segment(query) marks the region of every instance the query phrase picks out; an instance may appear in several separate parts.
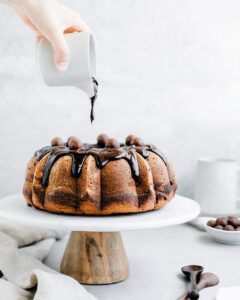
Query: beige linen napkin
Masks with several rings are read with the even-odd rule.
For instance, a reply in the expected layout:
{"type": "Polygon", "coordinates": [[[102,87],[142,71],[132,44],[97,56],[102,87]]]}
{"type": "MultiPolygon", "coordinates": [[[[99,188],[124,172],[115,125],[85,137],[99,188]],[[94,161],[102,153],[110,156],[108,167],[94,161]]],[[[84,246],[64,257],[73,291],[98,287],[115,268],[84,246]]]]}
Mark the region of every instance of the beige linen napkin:
{"type": "Polygon", "coordinates": [[[66,233],[60,230],[44,230],[25,227],[2,220],[0,222],[0,270],[3,276],[0,280],[0,300],[30,300],[28,299],[41,300],[96,300],[96,298],[87,292],[85,288],[72,278],[68,276],[59,273],[43,264],[42,260],[46,257],[57,238],[60,238],[66,233]]]}

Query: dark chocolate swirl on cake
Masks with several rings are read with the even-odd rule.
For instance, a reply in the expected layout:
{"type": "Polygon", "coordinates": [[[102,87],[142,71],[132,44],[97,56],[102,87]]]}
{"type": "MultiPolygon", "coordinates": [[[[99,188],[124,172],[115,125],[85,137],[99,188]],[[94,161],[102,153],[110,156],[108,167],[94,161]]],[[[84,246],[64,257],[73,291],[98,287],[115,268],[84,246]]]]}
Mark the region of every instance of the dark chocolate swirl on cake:
{"type": "Polygon", "coordinates": [[[72,176],[76,178],[80,176],[83,164],[87,157],[90,155],[94,157],[96,162],[96,166],[100,169],[104,168],[108,162],[121,159],[125,159],[129,163],[134,180],[138,183],[139,179],[139,168],[136,153],[138,153],[145,159],[149,157],[148,150],[154,153],[160,157],[166,166],[168,173],[170,184],[172,185],[173,183],[168,164],[166,160],[163,156],[159,149],[153,145],[141,145],[141,146],[121,144],[119,148],[106,148],[101,147],[97,144],[83,144],[81,149],[74,150],[70,149],[65,143],[65,146],[48,146],[41,149],[35,152],[34,156],[37,156],[39,162],[46,154],[50,153],[48,158],[44,167],[42,183],[43,186],[47,186],[49,178],[50,172],[54,164],[59,158],[67,155],[72,157],[72,176]]]}

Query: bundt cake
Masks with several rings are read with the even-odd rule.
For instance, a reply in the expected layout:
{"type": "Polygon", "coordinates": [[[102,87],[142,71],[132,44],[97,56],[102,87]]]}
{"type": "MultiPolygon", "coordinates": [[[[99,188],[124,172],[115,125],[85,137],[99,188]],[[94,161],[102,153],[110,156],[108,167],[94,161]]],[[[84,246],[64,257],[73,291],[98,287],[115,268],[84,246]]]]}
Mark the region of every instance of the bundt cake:
{"type": "Polygon", "coordinates": [[[173,197],[177,188],[173,166],[166,157],[154,145],[145,145],[143,141],[133,135],[129,135],[124,144],[120,144],[117,140],[109,138],[104,133],[98,137],[97,144],[82,144],[77,137],[70,137],[66,144],[59,138],[54,138],[50,145],[37,151],[27,166],[26,176],[23,191],[25,198],[29,205],[44,210],[57,213],[95,215],[106,215],[124,213],[134,213],[159,209],[166,205],[173,197]]]}

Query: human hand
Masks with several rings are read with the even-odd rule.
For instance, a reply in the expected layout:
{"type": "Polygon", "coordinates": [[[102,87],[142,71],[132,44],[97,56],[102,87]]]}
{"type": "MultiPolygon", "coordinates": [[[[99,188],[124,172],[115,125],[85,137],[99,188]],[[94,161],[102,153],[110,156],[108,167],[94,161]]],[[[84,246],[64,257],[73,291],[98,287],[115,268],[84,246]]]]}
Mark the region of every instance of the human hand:
{"type": "Polygon", "coordinates": [[[13,7],[22,20],[35,32],[37,40],[38,42],[43,36],[48,39],[52,46],[54,53],[54,60],[56,67],[59,71],[63,71],[67,69],[69,62],[69,49],[64,37],[64,33],[71,33],[75,31],[79,32],[86,31],[90,31],[89,27],[85,23],[81,18],[79,14],[56,0],[4,0],[2,1],[13,7]]]}

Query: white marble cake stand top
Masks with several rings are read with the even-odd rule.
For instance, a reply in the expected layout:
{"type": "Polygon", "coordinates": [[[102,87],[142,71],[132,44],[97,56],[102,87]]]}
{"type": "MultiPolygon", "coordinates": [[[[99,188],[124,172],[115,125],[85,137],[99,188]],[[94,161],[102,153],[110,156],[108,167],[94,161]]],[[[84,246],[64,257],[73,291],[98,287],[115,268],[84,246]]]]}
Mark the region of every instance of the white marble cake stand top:
{"type": "Polygon", "coordinates": [[[0,217],[10,221],[24,225],[49,229],[62,229],[74,231],[113,232],[117,231],[132,230],[156,228],[180,224],[190,221],[199,215],[200,211],[199,205],[193,200],[182,196],[176,195],[172,201],[162,209],[154,211],[134,214],[130,214],[109,216],[90,216],[55,214],[43,211],[27,206],[25,199],[22,195],[12,195],[0,200],[0,217]]]}

